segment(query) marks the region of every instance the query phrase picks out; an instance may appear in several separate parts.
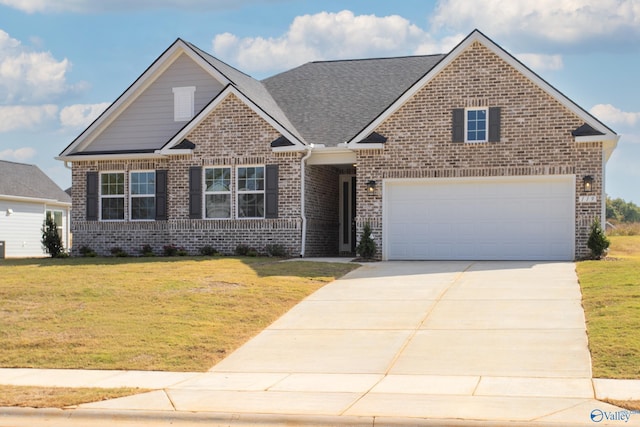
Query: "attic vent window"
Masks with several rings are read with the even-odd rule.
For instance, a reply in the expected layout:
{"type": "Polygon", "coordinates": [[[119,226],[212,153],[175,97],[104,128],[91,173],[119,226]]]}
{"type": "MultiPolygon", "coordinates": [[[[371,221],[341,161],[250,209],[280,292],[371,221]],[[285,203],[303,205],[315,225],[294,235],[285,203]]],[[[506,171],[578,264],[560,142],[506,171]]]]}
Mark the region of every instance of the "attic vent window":
{"type": "Polygon", "coordinates": [[[183,121],[190,121],[194,115],[194,96],[196,88],[195,86],[191,86],[187,87],[173,87],[174,101],[174,121],[178,122],[183,121]]]}

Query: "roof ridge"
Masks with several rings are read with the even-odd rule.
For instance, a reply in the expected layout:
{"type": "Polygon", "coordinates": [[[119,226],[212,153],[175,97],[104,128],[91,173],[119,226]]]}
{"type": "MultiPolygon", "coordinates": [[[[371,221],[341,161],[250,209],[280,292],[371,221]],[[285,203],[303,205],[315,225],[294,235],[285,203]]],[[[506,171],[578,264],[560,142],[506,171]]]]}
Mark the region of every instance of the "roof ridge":
{"type": "Polygon", "coordinates": [[[305,64],[327,63],[336,62],[350,62],[384,60],[402,59],[409,58],[421,58],[441,56],[446,56],[446,53],[440,53],[436,54],[414,55],[389,56],[389,57],[356,58],[323,60],[310,61],[305,64]]]}

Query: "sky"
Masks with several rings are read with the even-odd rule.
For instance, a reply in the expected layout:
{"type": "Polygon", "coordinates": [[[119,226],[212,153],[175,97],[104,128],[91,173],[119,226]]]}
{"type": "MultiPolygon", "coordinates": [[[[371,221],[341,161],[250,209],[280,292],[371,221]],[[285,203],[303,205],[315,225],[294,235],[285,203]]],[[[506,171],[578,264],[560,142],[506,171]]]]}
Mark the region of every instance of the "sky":
{"type": "Polygon", "coordinates": [[[622,137],[607,165],[606,190],[609,196],[640,204],[640,0],[362,0],[71,0],[0,0],[0,159],[37,165],[63,189],[71,186],[71,174],[63,162],[53,159],[179,37],[184,39],[259,80],[312,60],[397,56],[448,52],[471,31],[477,28],[622,137]]]}

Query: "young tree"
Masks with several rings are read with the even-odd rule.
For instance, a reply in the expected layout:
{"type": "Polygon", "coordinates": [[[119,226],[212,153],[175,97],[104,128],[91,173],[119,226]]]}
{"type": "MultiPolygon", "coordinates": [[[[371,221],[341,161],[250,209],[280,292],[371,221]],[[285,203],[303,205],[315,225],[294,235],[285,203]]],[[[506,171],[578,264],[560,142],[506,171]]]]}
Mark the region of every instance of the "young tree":
{"type": "Polygon", "coordinates": [[[58,233],[57,226],[54,221],[50,216],[47,216],[42,229],[42,243],[47,253],[53,258],[57,257],[61,255],[63,251],[63,246],[62,241],[58,233]]]}
{"type": "Polygon", "coordinates": [[[363,229],[363,233],[359,243],[356,249],[357,253],[363,258],[368,259],[372,259],[375,255],[377,250],[377,246],[375,242],[371,236],[371,231],[370,224],[366,223],[363,229]]]}
{"type": "Polygon", "coordinates": [[[587,242],[587,245],[591,251],[592,255],[594,259],[601,259],[605,255],[610,243],[603,230],[601,226],[598,218],[596,218],[592,224],[589,238],[587,242]]]}

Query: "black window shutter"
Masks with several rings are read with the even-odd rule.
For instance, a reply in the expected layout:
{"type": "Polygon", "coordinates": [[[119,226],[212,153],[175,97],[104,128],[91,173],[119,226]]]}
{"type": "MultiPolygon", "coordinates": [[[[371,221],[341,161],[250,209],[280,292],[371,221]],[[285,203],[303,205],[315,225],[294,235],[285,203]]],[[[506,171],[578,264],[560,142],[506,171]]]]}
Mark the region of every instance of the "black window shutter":
{"type": "Polygon", "coordinates": [[[501,112],[501,107],[489,107],[489,123],[488,142],[500,142],[501,112]]]}
{"type": "Polygon", "coordinates": [[[156,176],[156,184],[155,201],[156,206],[155,219],[158,220],[168,220],[168,196],[167,192],[168,184],[168,170],[157,170],[155,174],[156,176]]]}
{"type": "Polygon", "coordinates": [[[265,218],[278,218],[278,164],[273,165],[266,165],[265,170],[265,176],[266,180],[265,185],[265,218]]]}
{"type": "Polygon", "coordinates": [[[464,124],[465,120],[465,109],[452,109],[452,142],[457,143],[464,142],[465,138],[464,132],[465,128],[464,124]]]}
{"type": "Polygon", "coordinates": [[[202,219],[202,167],[190,167],[189,172],[189,219],[202,219]]]}
{"type": "Polygon", "coordinates": [[[99,186],[98,181],[98,172],[86,172],[86,221],[98,221],[99,194],[98,189],[99,186]]]}

